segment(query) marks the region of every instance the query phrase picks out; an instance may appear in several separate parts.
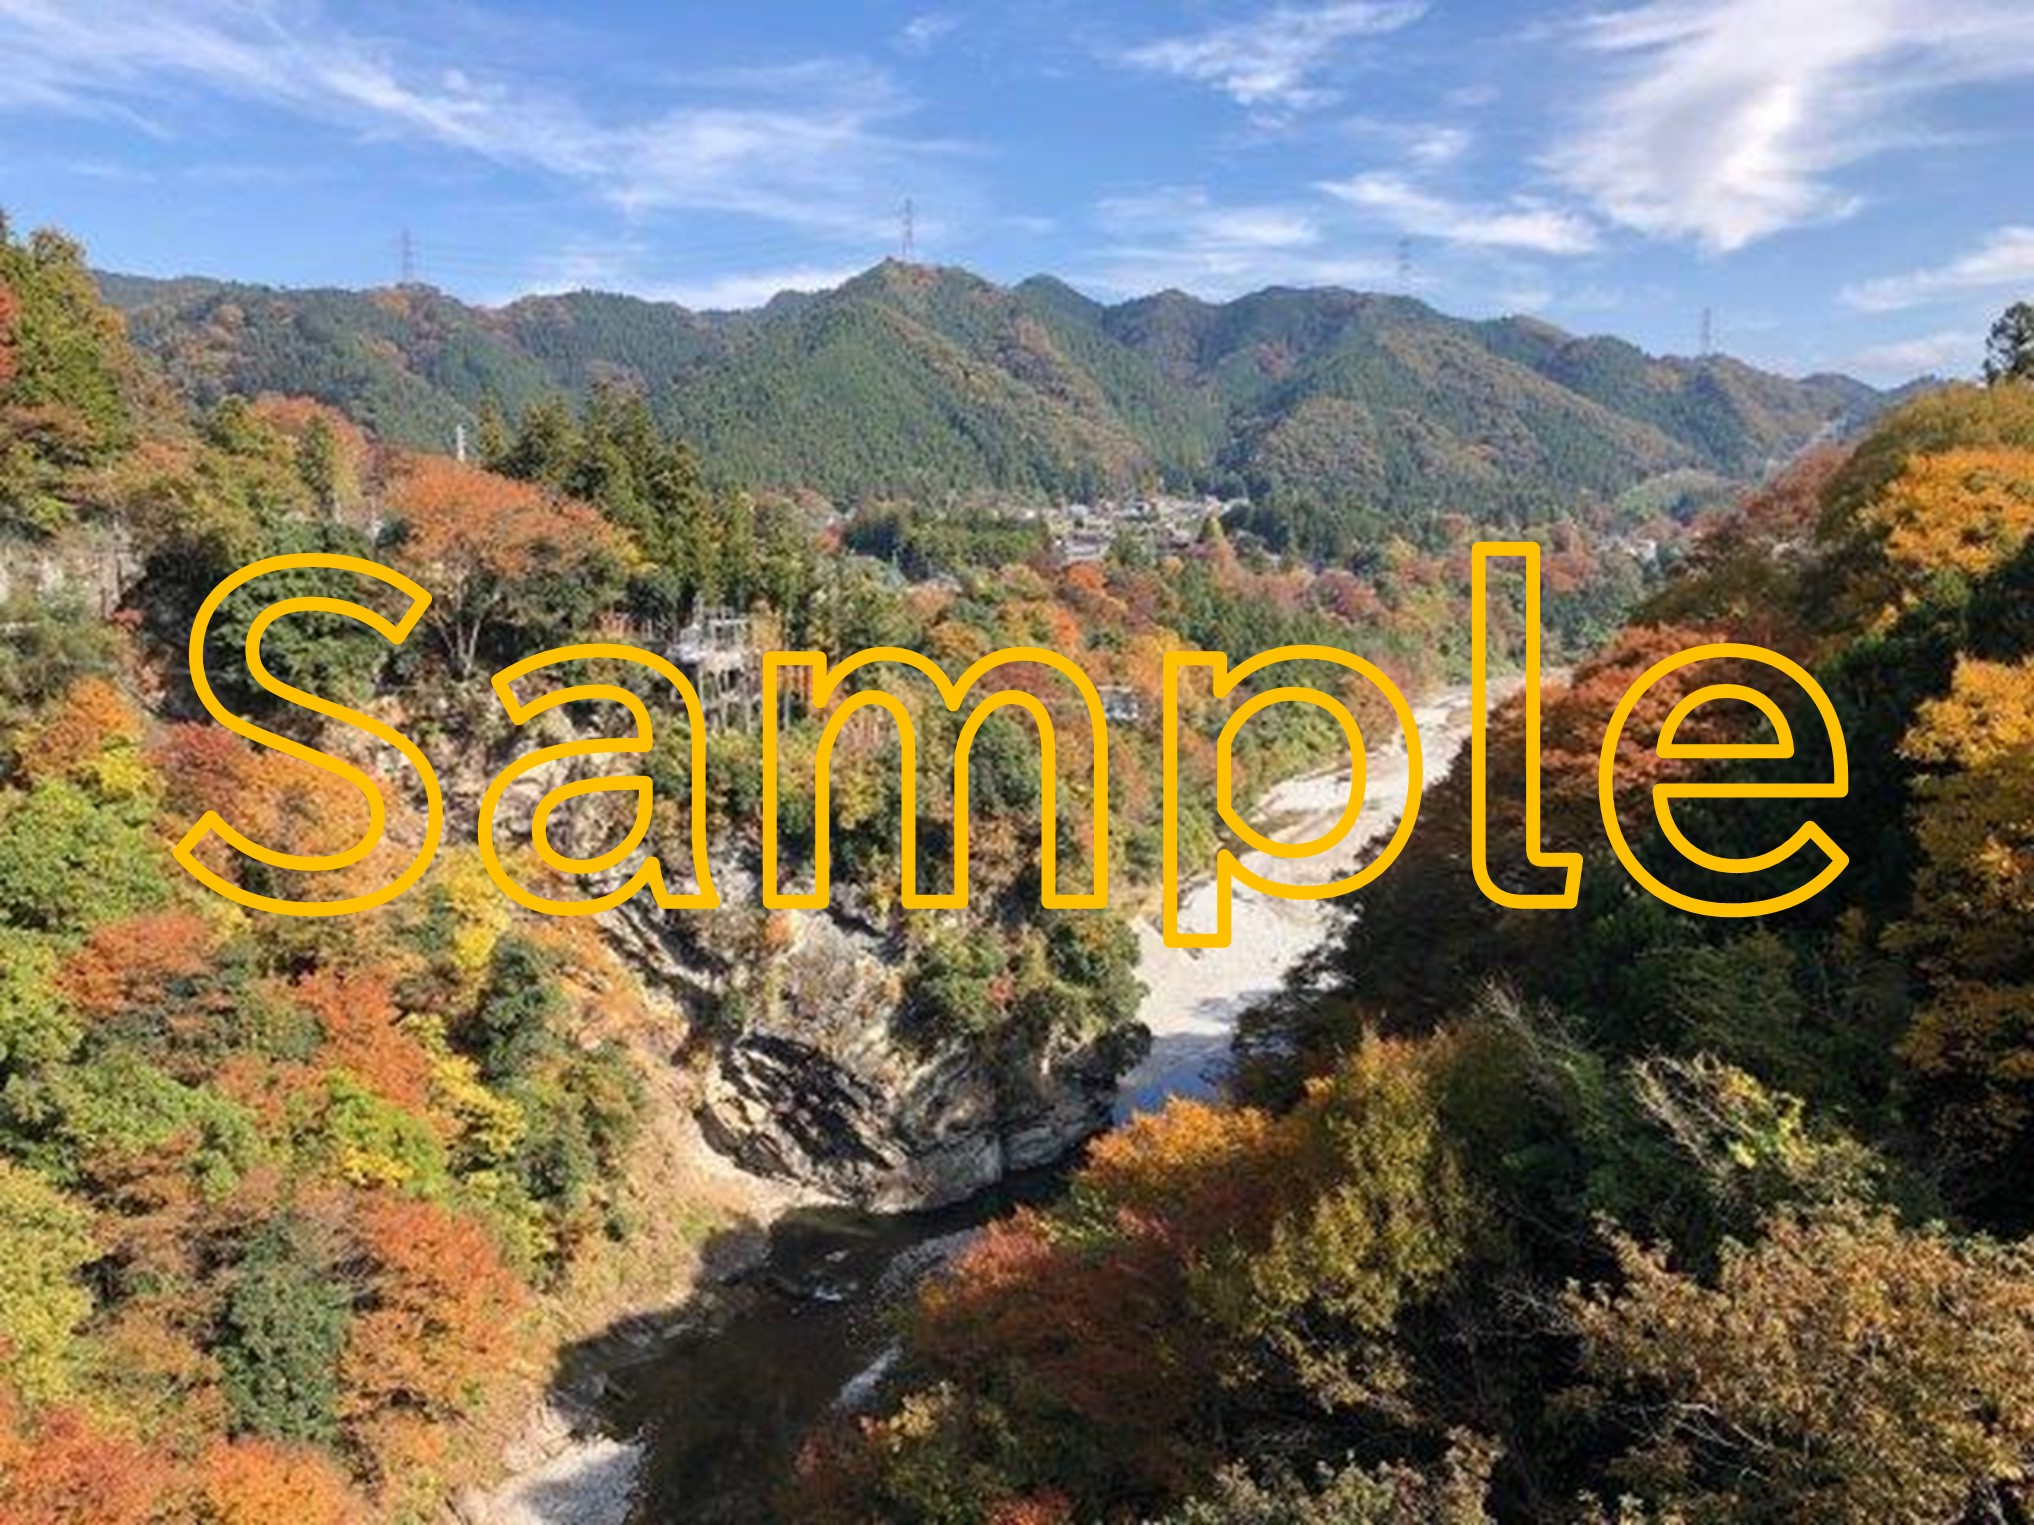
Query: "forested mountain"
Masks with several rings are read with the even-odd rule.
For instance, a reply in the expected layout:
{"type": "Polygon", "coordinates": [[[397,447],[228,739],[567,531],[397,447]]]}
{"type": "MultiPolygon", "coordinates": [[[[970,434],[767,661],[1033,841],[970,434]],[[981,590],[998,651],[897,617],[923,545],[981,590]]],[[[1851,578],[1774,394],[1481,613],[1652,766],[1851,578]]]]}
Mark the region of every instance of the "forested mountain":
{"type": "Polygon", "coordinates": [[[201,403],[229,393],[308,395],[341,408],[389,441],[440,446],[492,398],[512,415],[553,391],[581,393],[604,379],[632,384],[718,468],[756,485],[815,488],[840,498],[895,495],[925,498],[976,489],[1082,497],[1152,483],[1246,494],[1259,503],[1398,515],[1451,511],[1508,521],[1616,497],[1662,477],[1684,489],[1757,475],[1819,435],[1845,430],[1878,410],[1880,394],[1846,377],[1786,379],[1726,358],[1662,359],[1613,338],[1576,338],[1534,319],[1464,322],[1408,298],[1278,288],[1219,304],[1172,292],[1108,307],[1046,277],[1006,289],[960,270],[886,262],[829,293],[781,297],[753,313],[707,313],[588,291],[478,309],[421,286],[369,292],[285,291],[204,281],[103,277],[106,295],[127,312],[134,336],[201,403]]]}

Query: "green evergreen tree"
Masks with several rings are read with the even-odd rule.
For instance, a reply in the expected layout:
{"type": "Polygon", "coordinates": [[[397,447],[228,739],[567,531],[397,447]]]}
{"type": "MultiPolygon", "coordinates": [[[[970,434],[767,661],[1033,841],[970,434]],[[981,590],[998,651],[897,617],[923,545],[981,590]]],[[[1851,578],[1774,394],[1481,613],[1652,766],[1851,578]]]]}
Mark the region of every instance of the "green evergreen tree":
{"type": "Polygon", "coordinates": [[[337,506],[339,466],[336,440],[330,427],[323,418],[313,418],[300,438],[296,454],[296,466],[298,473],[322,510],[329,513],[337,506]]]}
{"type": "Polygon", "coordinates": [[[2034,380],[2034,303],[2022,301],[2011,305],[1993,325],[1988,338],[1984,374],[1988,383],[1995,385],[2005,382],[2034,380]]]}
{"type": "Polygon", "coordinates": [[[481,463],[492,470],[504,470],[512,444],[508,423],[499,400],[492,392],[482,400],[478,412],[476,435],[476,449],[481,463]]]}
{"type": "Polygon", "coordinates": [[[352,1319],[351,1303],[327,1256],[316,1251],[307,1226],[286,1216],[265,1224],[250,1241],[226,1304],[217,1351],[225,1394],[236,1430],[289,1442],[326,1444],[337,1436],[340,1383],[338,1367],[352,1319]]]}
{"type": "Polygon", "coordinates": [[[568,1008],[542,953],[524,938],[505,936],[494,951],[488,986],[470,1027],[469,1042],[485,1079],[492,1083],[516,1079],[529,1073],[554,1044],[557,1024],[568,1008]]]}

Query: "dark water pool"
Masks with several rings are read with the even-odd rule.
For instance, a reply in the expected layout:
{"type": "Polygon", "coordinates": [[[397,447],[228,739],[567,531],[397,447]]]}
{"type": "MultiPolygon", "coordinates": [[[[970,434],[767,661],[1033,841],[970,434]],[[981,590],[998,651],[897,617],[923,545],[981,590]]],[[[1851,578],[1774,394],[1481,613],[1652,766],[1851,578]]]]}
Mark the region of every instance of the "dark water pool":
{"type": "Polygon", "coordinates": [[[615,1432],[640,1438],[646,1453],[632,1525],[764,1525],[780,1519],[772,1502],[790,1477],[803,1439],[891,1347],[896,1309],[923,1273],[964,1243],[969,1232],[1025,1202],[1046,1201],[1062,1189],[1064,1170],[1030,1173],[955,1207],[933,1212],[883,1215],[843,1209],[804,1209],[789,1214],[772,1228],[766,1261],[728,1291],[728,1305],[707,1332],[679,1335],[647,1360],[616,1370],[609,1376],[607,1408],[615,1432]]]}

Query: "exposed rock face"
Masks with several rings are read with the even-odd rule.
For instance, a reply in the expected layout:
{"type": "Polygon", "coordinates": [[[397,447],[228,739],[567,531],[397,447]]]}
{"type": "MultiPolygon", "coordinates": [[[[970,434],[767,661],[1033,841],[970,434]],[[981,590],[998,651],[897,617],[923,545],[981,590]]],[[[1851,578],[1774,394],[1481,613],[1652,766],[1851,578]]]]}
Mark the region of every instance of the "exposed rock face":
{"type": "Polygon", "coordinates": [[[944,1205],[965,1198],[1013,1173],[1051,1163],[1110,1124],[1117,1077],[1137,1056],[1143,1037],[1132,1030],[1040,1060],[1019,1091],[1009,1077],[954,1054],[918,1068],[892,1062],[879,1074],[857,1072],[797,1040],[768,1032],[746,1032],[723,1047],[708,1082],[700,1118],[707,1137],[748,1170],[807,1182],[836,1197],[870,1207],[893,1209],[944,1205]]]}
{"type": "MultiPolygon", "coordinates": [[[[736,848],[716,842],[712,861],[724,908],[700,913],[665,913],[645,894],[599,920],[604,935],[641,973],[691,1011],[706,1061],[698,1119],[709,1142],[750,1172],[803,1184],[833,1199],[879,1209],[931,1208],[961,1200],[1017,1172],[1052,1163],[1110,1124],[1118,1078],[1141,1059],[1150,1037],[1134,1026],[1087,1039],[1017,1033],[930,1047],[908,1029],[901,949],[871,928],[883,918],[858,914],[850,887],[840,886],[836,910],[761,913],[755,883],[736,848]]],[[[590,857],[618,835],[632,796],[577,801],[555,817],[553,839],[567,853],[590,857]]],[[[525,777],[504,798],[499,830],[524,835],[541,795],[571,777],[592,776],[614,760],[596,758],[525,777]]],[[[563,734],[533,725],[491,766],[563,734]]],[[[666,851],[667,871],[679,873],[684,854],[666,851]]],[[[609,876],[616,884],[635,870],[633,859],[609,876]]]]}
{"type": "Polygon", "coordinates": [[[700,1120],[707,1138],[751,1172],[804,1182],[832,1197],[875,1208],[929,1207],[955,1202],[1018,1172],[1051,1163],[1109,1124],[1118,1077],[1140,1057],[1147,1038],[1141,1029],[1125,1029],[1090,1041],[1005,1039],[925,1052],[906,1030],[898,968],[884,942],[832,912],[791,913],[789,941],[771,964],[768,1008],[731,1029],[716,1045],[704,1088],[700,1120]]]}

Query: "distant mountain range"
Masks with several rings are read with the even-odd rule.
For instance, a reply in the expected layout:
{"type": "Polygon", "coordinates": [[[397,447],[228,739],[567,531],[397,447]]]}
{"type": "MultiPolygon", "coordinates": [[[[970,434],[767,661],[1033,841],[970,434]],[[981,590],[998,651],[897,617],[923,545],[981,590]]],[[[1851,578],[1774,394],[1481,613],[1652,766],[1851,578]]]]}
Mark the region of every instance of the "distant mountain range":
{"type": "Polygon", "coordinates": [[[1821,435],[1851,429],[1884,407],[1888,395],[1842,375],[1784,378],[1724,357],[1662,358],[1613,337],[1578,338],[1532,318],[1462,321],[1406,297],[1277,288],[1218,304],[1173,292],[1106,306],[1049,277],[1006,288],[961,270],[886,262],[826,293],[782,295],[756,311],[716,314],[595,291],[526,299],[498,309],[471,306],[431,289],[281,290],[207,280],[101,276],[136,339],[200,403],[230,392],[307,394],[338,406],[387,440],[445,448],[491,396],[512,416],[547,393],[582,394],[604,380],[643,388],[661,417],[694,441],[715,473],[760,486],[811,487],[843,500],[877,496],[942,497],[977,490],[1078,497],[1154,483],[1396,515],[1456,512],[1498,521],[1606,502],[1652,487],[1685,492],[1753,477],[1821,435]]]}

